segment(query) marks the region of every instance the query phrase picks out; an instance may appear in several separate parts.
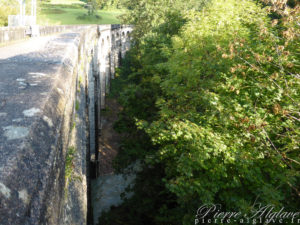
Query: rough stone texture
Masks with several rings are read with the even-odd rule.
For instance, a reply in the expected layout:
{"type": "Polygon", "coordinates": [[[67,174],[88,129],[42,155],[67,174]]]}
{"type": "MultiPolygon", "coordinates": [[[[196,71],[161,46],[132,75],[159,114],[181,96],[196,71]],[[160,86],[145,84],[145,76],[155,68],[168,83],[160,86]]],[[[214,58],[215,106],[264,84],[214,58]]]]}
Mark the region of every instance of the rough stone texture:
{"type": "MultiPolygon", "coordinates": [[[[98,44],[102,26],[79,26],[71,32],[43,39],[36,39],[38,46],[31,51],[22,49],[27,44],[25,42],[19,45],[19,54],[17,49],[10,53],[10,48],[0,48],[0,63],[0,225],[10,225],[77,224],[87,224],[87,219],[89,179],[89,169],[90,153],[95,150],[95,140],[89,135],[93,128],[92,124],[96,124],[97,114],[97,104],[101,105],[101,98],[98,104],[97,93],[105,93],[97,90],[102,84],[96,84],[100,79],[100,65],[110,65],[104,60],[110,57],[101,57],[104,52],[98,44]],[[65,163],[66,155],[70,148],[76,149],[72,162],[72,172],[69,178],[65,176],[65,163]],[[95,95],[88,96],[92,93],[96,93],[95,95]]],[[[121,30],[123,26],[103,26],[103,28],[121,30]]],[[[104,75],[105,79],[110,79],[111,73],[107,70],[104,75]]],[[[113,60],[118,61],[118,56],[113,60]]]]}
{"type": "Polygon", "coordinates": [[[26,37],[26,27],[1,27],[0,30],[0,44],[6,42],[23,39],[27,38],[26,37]]]}
{"type": "Polygon", "coordinates": [[[68,224],[72,225],[79,224],[87,224],[88,218],[87,219],[88,201],[88,186],[89,179],[88,175],[90,148],[94,143],[88,139],[88,125],[95,122],[89,118],[88,108],[89,103],[88,99],[89,89],[93,89],[93,83],[91,81],[93,77],[92,69],[93,65],[93,49],[95,48],[95,44],[98,37],[97,29],[93,29],[93,31],[88,33],[81,38],[79,51],[78,54],[78,62],[75,73],[77,74],[77,81],[74,86],[76,92],[73,106],[75,107],[73,114],[71,125],[72,127],[69,142],[69,149],[74,147],[75,153],[71,167],[73,168],[70,176],[66,178],[66,182],[65,186],[66,190],[65,195],[65,202],[61,219],[60,224],[68,224]]]}
{"type": "MultiPolygon", "coordinates": [[[[137,161],[136,163],[130,166],[125,170],[123,174],[110,174],[98,177],[92,181],[92,200],[93,210],[94,224],[98,224],[99,217],[105,212],[109,211],[112,206],[119,206],[123,201],[120,194],[125,193],[125,189],[129,187],[132,188],[134,184],[136,178],[136,174],[141,171],[141,163],[137,161]]],[[[130,198],[133,193],[126,193],[125,198],[130,198]]]]}
{"type": "Polygon", "coordinates": [[[74,93],[76,78],[73,71],[77,63],[77,51],[81,35],[77,33],[62,34],[46,44],[42,50],[22,55],[18,55],[0,62],[2,84],[0,90],[3,106],[0,111],[8,114],[0,121],[0,166],[0,182],[7,187],[11,194],[0,196],[1,203],[0,216],[1,224],[45,224],[49,221],[58,224],[62,201],[64,182],[64,159],[68,143],[69,123],[72,112],[74,93]],[[26,193],[26,201],[22,200],[20,193],[26,193]],[[22,132],[26,129],[26,133],[22,132]]]}

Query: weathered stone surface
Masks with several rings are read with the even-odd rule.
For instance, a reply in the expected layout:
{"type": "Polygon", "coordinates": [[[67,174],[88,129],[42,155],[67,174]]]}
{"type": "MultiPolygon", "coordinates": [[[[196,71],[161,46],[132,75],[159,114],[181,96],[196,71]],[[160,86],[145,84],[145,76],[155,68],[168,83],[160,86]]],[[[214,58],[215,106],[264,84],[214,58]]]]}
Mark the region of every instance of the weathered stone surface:
{"type": "MultiPolygon", "coordinates": [[[[101,98],[97,101],[101,94],[106,94],[104,90],[97,91],[103,85],[99,83],[101,73],[100,66],[105,64],[105,68],[110,68],[109,59],[110,47],[99,47],[99,35],[104,34],[104,30],[111,34],[111,29],[124,29],[120,26],[79,26],[72,32],[50,37],[36,38],[10,47],[0,48],[0,225],[17,225],[70,224],[74,225],[87,223],[90,151],[95,151],[95,133],[90,136],[89,134],[95,131],[98,115],[97,105],[101,106],[101,98]],[[75,151],[72,161],[72,172],[67,178],[65,172],[66,153],[73,147],[75,151]],[[101,51],[105,56],[99,55],[101,51]],[[34,46],[30,50],[33,42],[34,46]]],[[[105,79],[101,82],[107,83],[111,76],[110,69],[103,71],[105,79]]],[[[107,46],[117,46],[113,41],[107,46]]],[[[115,61],[119,60],[116,55],[115,61]]]]}
{"type": "MultiPolygon", "coordinates": [[[[0,202],[0,224],[46,224],[48,220],[54,221],[58,224],[64,185],[64,160],[68,138],[68,128],[67,123],[73,110],[73,104],[69,103],[73,95],[72,91],[76,78],[73,69],[77,65],[78,47],[80,39],[84,32],[59,35],[43,46],[40,50],[21,55],[16,55],[10,58],[0,60],[0,76],[2,84],[0,88],[1,109],[0,132],[0,181],[1,185],[0,202]]],[[[87,27],[85,32],[90,32],[87,27]]]]}
{"type": "Polygon", "coordinates": [[[26,27],[7,27],[0,27],[0,44],[3,43],[11,41],[19,40],[27,38],[26,37],[26,27]]]}
{"type": "MultiPolygon", "coordinates": [[[[136,178],[136,174],[141,171],[141,164],[138,160],[136,163],[130,166],[125,170],[123,174],[110,174],[101,176],[96,179],[92,180],[92,195],[93,215],[95,224],[97,224],[99,219],[103,212],[109,211],[112,206],[119,206],[123,201],[121,194],[125,193],[125,189],[129,187],[132,188],[134,184],[136,178]]],[[[133,193],[126,193],[125,198],[130,198],[133,193]]]]}

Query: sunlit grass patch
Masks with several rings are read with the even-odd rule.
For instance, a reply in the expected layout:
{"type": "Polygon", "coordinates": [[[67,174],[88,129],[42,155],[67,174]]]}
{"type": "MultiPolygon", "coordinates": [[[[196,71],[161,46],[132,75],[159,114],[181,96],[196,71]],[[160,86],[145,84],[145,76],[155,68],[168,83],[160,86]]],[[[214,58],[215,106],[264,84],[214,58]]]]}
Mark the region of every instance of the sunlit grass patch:
{"type": "Polygon", "coordinates": [[[80,24],[116,24],[120,23],[118,16],[122,14],[122,10],[96,10],[95,15],[88,15],[88,11],[85,7],[85,3],[81,1],[73,0],[65,0],[63,1],[51,0],[40,5],[40,12],[38,16],[38,23],[41,25],[57,25],[80,24]]]}

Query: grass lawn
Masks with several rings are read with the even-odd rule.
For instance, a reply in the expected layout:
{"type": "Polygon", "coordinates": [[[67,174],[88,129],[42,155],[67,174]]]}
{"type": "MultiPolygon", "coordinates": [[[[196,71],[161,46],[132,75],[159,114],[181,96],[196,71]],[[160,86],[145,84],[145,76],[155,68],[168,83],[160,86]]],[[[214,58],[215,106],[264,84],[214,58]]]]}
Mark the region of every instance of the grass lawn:
{"type": "Polygon", "coordinates": [[[47,2],[40,4],[40,11],[38,15],[37,21],[39,25],[55,25],[78,24],[116,24],[121,23],[117,17],[124,12],[121,10],[97,10],[94,16],[87,16],[87,9],[84,8],[85,3],[81,1],[77,0],[51,0],[47,2]]]}

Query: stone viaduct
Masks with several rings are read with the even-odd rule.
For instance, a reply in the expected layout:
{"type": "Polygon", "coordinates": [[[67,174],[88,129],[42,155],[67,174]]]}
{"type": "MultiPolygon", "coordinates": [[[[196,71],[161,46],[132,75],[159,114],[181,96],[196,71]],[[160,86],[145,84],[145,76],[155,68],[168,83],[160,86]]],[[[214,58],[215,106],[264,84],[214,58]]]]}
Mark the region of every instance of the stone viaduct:
{"type": "MultiPolygon", "coordinates": [[[[115,77],[115,68],[119,66],[122,58],[130,47],[130,39],[131,27],[122,25],[92,25],[88,26],[71,26],[41,27],[40,32],[42,36],[32,38],[17,44],[0,48],[0,225],[66,225],[93,224],[89,201],[90,183],[93,165],[97,162],[96,139],[98,134],[101,130],[100,115],[101,109],[105,107],[105,97],[110,89],[110,80],[115,77]]],[[[16,28],[12,31],[3,28],[0,32],[0,43],[9,40],[22,39],[24,31],[16,28]]]]}

